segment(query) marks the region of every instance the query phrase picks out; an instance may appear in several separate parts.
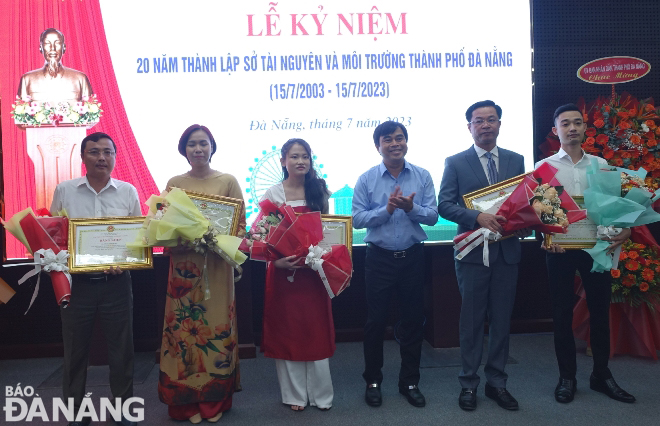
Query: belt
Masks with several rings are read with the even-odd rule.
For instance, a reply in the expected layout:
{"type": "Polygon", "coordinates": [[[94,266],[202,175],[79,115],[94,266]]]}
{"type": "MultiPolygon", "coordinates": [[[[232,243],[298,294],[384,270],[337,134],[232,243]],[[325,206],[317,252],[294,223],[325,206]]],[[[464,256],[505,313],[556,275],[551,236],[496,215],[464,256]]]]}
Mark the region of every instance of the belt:
{"type": "Polygon", "coordinates": [[[404,250],[394,251],[382,248],[372,243],[367,243],[367,247],[382,253],[393,257],[394,258],[404,258],[408,255],[412,254],[419,250],[423,247],[423,243],[416,243],[404,250]]]}

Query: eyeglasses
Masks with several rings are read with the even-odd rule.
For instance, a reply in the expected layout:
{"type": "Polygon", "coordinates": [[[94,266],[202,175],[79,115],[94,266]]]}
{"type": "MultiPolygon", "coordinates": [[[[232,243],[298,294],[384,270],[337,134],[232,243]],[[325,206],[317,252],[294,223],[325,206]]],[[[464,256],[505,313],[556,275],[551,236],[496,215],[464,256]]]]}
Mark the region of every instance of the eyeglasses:
{"type": "Polygon", "coordinates": [[[469,122],[472,124],[476,126],[481,126],[485,123],[487,123],[490,125],[494,125],[500,121],[499,119],[493,118],[492,117],[485,120],[481,119],[477,119],[473,121],[469,122]]]}
{"type": "Polygon", "coordinates": [[[114,157],[116,153],[117,152],[107,149],[102,151],[97,149],[93,149],[91,150],[85,151],[88,155],[94,157],[100,157],[98,156],[102,155],[105,157],[114,157]]]}

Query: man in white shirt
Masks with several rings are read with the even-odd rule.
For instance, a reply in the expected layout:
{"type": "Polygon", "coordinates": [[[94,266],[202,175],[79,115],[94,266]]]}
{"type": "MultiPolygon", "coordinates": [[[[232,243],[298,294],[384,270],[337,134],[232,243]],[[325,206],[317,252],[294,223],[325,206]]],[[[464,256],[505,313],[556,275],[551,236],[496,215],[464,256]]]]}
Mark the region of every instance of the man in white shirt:
{"type": "MultiPolygon", "coordinates": [[[[546,258],[552,302],[555,350],[560,372],[559,382],[555,390],[555,398],[558,402],[568,403],[573,400],[576,389],[576,349],[572,327],[573,311],[575,299],[574,288],[574,279],[576,270],[580,272],[590,315],[590,339],[594,365],[590,380],[591,389],[601,392],[613,399],[631,404],[636,399],[619,387],[613,378],[608,366],[610,351],[609,309],[611,294],[611,273],[590,273],[593,261],[587,252],[580,250],[565,251],[562,247],[554,244],[548,248],[542,246],[547,252],[546,258]]],[[[558,153],[537,163],[536,168],[546,162],[559,169],[556,176],[570,196],[580,196],[588,186],[586,170],[590,166],[592,158],[597,158],[600,165],[607,166],[607,162],[603,159],[585,153],[581,147],[587,126],[578,107],[572,103],[560,107],[555,111],[553,133],[560,138],[561,148],[558,153]]],[[[618,236],[611,238],[610,252],[627,240],[631,233],[629,228],[625,228],[618,236]]]]}
{"type": "MultiPolygon", "coordinates": [[[[130,272],[111,267],[104,274],[73,274],[72,291],[69,307],[61,309],[62,328],[64,352],[63,379],[63,392],[65,400],[73,397],[76,417],[84,396],[90,344],[94,322],[97,312],[108,345],[111,389],[113,396],[123,401],[133,396],[133,299],[130,272]]],[[[50,210],[54,216],[64,208],[70,218],[118,216],[141,216],[137,191],[133,185],[110,178],[115,164],[116,146],[108,134],[97,132],[84,138],[81,145],[81,156],[87,172],[86,176],[60,183],[56,188],[50,210]]],[[[89,424],[90,420],[69,422],[69,426],[80,426],[89,424]]],[[[121,425],[133,424],[122,417],[121,425]]]]}

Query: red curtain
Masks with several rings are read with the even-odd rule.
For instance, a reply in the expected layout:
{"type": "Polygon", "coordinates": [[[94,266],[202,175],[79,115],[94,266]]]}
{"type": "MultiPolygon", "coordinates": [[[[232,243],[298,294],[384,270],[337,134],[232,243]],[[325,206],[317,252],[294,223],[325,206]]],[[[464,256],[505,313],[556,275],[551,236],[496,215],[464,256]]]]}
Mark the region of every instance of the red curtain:
{"type": "MultiPolygon", "coordinates": [[[[113,177],[134,184],[143,203],[152,193],[158,193],[158,189],[148,169],[134,136],[124,108],[114,72],[105,34],[99,0],[1,0],[0,5],[0,57],[4,63],[0,68],[0,96],[2,100],[2,130],[6,218],[27,207],[39,208],[48,206],[35,206],[34,181],[34,167],[27,154],[25,133],[15,126],[10,114],[20,78],[25,72],[41,67],[45,61],[39,51],[39,35],[48,27],[58,28],[64,35],[67,50],[63,57],[64,65],[82,71],[88,76],[105,113],[98,124],[87,133],[99,131],[109,134],[118,146],[118,154],[113,177]]],[[[7,235],[7,257],[22,257],[26,250],[11,235],[7,235]]],[[[147,213],[144,205],[142,213],[147,213]]]]}

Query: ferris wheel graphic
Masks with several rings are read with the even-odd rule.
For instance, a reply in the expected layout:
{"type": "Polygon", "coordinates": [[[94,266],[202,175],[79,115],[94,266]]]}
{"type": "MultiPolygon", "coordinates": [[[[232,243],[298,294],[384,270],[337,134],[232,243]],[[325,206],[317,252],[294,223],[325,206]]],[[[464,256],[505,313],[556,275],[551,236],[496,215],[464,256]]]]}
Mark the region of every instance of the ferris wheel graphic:
{"type": "MultiPolygon", "coordinates": [[[[283,177],[282,167],[280,161],[280,151],[276,146],[272,146],[270,151],[263,150],[261,158],[254,158],[255,166],[249,167],[250,177],[245,179],[249,187],[245,190],[247,194],[246,211],[246,218],[250,217],[252,213],[258,213],[259,209],[259,201],[266,191],[272,186],[283,181],[283,177]]],[[[314,168],[318,176],[326,179],[327,175],[323,173],[323,169],[324,165],[319,163],[316,155],[312,154],[312,158],[314,162],[314,168]]]]}

